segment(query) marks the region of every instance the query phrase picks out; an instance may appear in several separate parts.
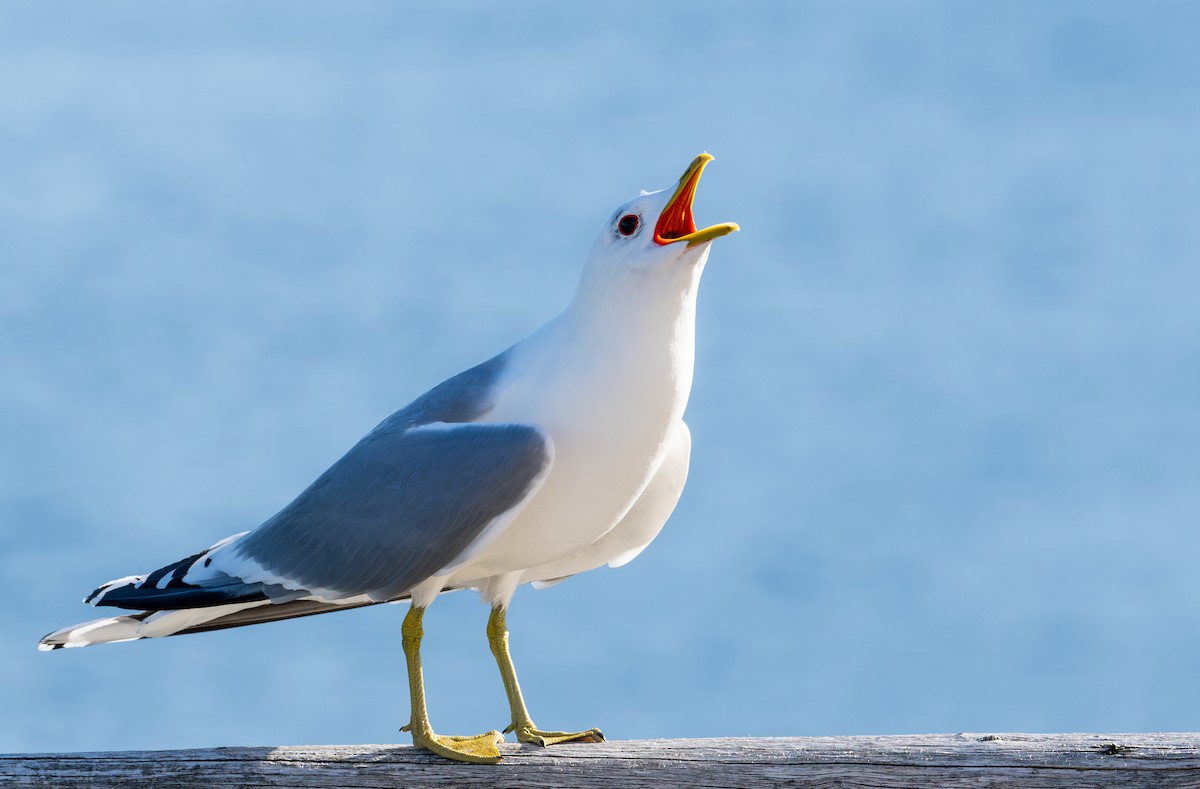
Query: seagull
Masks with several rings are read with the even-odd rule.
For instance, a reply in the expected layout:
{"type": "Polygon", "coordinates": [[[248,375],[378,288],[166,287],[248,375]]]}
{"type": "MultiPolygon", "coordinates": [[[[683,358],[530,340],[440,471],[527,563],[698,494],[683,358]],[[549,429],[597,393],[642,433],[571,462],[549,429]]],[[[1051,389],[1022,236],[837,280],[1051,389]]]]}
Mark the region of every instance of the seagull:
{"type": "Polygon", "coordinates": [[[495,730],[471,737],[435,734],[427,714],[420,650],[424,610],[444,591],[475,588],[492,610],[485,630],[512,710],[509,731],[522,743],[602,742],[600,729],[571,732],[538,729],[526,708],[508,646],[507,609],[518,585],[540,588],[603,565],[618,567],[634,559],[657,536],[676,506],[687,476],[692,439],[683,418],[692,385],[697,288],[713,240],[740,229],[734,222],[696,229],[692,208],[698,182],[712,156],[704,153],[694,159],[673,189],[644,193],[618,207],[601,228],[588,254],[576,293],[565,311],[507,350],[441,383],[382,421],[287,506],[258,527],[144,575],[115,579],[94,590],[83,602],[135,611],[61,629],[41,639],[41,650],[195,633],[391,602],[410,601],[401,631],[411,696],[410,731],[414,745],[455,761],[498,763],[504,734],[495,730]]]}

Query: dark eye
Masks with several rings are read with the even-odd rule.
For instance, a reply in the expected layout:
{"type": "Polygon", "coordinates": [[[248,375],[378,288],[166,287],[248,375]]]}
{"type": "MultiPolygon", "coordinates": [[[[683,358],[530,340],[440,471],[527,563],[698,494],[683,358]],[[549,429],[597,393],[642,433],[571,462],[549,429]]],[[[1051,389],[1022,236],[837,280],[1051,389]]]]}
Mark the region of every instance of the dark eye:
{"type": "Polygon", "coordinates": [[[617,227],[618,231],[625,236],[632,236],[637,230],[640,224],[640,220],[638,216],[633,214],[627,214],[620,218],[617,227]]]}

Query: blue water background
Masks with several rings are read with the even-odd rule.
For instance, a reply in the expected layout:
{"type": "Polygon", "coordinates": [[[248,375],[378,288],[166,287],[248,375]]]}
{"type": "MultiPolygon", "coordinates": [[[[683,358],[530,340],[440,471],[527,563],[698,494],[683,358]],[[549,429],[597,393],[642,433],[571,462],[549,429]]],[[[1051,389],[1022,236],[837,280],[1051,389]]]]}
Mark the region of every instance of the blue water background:
{"type": "MultiPolygon", "coordinates": [[[[517,595],[510,618],[514,651],[535,719],[547,728],[601,726],[612,738],[980,731],[1198,730],[1200,720],[1200,46],[1200,6],[1185,2],[952,2],[608,3],[146,2],[8,3],[0,23],[0,751],[409,741],[397,606],[207,635],[42,654],[33,645],[45,632],[95,615],[78,600],[102,580],[155,568],[268,518],[380,419],[438,381],[516,341],[567,303],[590,240],[614,207],[638,191],[669,186],[698,151],[715,153],[696,205],[700,222],[739,221],[744,231],[716,242],[700,296],[691,481],[662,537],[633,564],[517,595]]],[[[426,617],[428,698],[439,730],[466,734],[506,724],[506,707],[474,594],[442,598],[426,617]]]]}

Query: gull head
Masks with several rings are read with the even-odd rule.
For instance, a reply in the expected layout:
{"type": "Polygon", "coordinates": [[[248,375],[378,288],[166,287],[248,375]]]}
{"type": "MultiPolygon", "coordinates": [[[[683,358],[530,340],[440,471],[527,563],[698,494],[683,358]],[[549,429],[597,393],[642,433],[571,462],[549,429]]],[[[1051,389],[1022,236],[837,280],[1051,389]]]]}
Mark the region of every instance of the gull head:
{"type": "Polygon", "coordinates": [[[693,213],[693,204],[700,175],[713,157],[705,152],[694,158],[674,188],[642,194],[617,208],[599,232],[590,252],[585,270],[585,279],[625,280],[631,275],[635,280],[675,272],[681,269],[697,269],[705,261],[712,240],[738,230],[738,224],[727,222],[697,229],[693,213]]]}

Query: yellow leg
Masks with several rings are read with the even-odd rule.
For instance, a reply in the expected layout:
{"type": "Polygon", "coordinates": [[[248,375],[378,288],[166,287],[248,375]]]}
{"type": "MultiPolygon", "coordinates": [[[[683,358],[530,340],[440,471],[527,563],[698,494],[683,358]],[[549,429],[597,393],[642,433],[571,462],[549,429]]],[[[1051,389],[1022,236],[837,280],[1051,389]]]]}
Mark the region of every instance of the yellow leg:
{"type": "Polygon", "coordinates": [[[537,728],[530,717],[523,699],[513,663],[509,652],[505,610],[498,606],[492,609],[487,628],[488,641],[498,666],[510,705],[512,722],[505,732],[515,732],[519,741],[544,746],[567,742],[604,742],[604,734],[596,728],[578,732],[545,731],[537,728]]]}
{"type": "Polygon", "coordinates": [[[402,643],[407,663],[411,701],[411,722],[401,730],[411,732],[414,745],[449,759],[470,763],[491,764],[502,761],[497,745],[505,740],[500,732],[493,730],[477,736],[461,737],[438,735],[433,732],[427,715],[420,652],[420,645],[423,635],[422,619],[425,609],[413,606],[406,615],[402,628],[402,643]]]}

